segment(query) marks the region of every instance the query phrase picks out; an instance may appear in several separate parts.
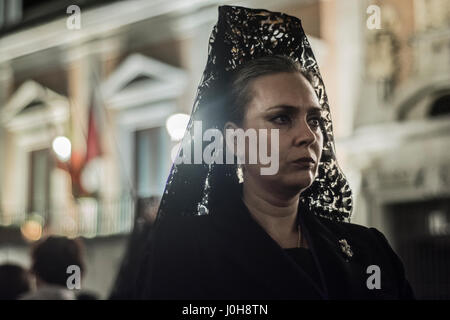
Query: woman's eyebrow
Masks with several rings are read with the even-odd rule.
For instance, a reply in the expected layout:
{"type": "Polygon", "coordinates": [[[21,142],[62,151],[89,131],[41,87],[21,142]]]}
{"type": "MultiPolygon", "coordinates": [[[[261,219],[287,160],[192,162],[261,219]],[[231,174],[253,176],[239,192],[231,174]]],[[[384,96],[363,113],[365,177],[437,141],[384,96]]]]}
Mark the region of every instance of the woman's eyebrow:
{"type": "Polygon", "coordinates": [[[284,111],[292,113],[294,112],[298,112],[299,107],[293,106],[292,105],[280,104],[281,105],[276,105],[268,108],[266,111],[270,111],[279,109],[284,111]]]}
{"type": "Polygon", "coordinates": [[[310,106],[309,108],[308,106],[308,111],[306,111],[310,114],[321,114],[323,112],[322,108],[315,106],[310,106]]]}
{"type": "Polygon", "coordinates": [[[279,104],[281,105],[276,105],[268,108],[267,111],[271,111],[275,109],[280,109],[287,112],[291,113],[298,112],[300,108],[305,108],[307,109],[307,113],[321,113],[322,111],[322,109],[320,107],[316,106],[309,106],[303,107],[284,104],[279,104]]]}

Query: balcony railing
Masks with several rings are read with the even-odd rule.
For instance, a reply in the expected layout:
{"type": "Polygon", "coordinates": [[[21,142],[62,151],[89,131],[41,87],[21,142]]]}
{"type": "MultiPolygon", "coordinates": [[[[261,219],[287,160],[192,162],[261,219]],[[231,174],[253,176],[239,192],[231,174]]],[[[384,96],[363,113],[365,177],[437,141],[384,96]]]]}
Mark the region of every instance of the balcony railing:
{"type": "Polygon", "coordinates": [[[73,237],[81,236],[86,237],[93,237],[129,233],[133,228],[135,213],[135,200],[131,197],[120,197],[122,198],[109,200],[92,198],[81,198],[71,205],[58,208],[53,208],[45,212],[29,212],[23,209],[14,210],[11,212],[0,212],[0,225],[7,226],[24,227],[28,222],[33,221],[32,225],[42,227],[43,233],[73,237]]]}

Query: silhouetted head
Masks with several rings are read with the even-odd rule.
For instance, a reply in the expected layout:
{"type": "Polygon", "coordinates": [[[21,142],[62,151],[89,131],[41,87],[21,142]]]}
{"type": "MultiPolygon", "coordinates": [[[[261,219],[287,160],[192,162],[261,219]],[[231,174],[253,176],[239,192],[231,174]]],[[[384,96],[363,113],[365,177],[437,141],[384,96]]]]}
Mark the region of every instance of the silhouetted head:
{"type": "Polygon", "coordinates": [[[67,272],[67,268],[72,265],[78,266],[83,274],[84,268],[84,263],[82,255],[82,244],[80,239],[70,239],[63,237],[51,236],[35,245],[32,251],[32,265],[31,270],[37,278],[37,284],[43,282],[50,284],[65,286],[69,275],[67,272]]]}
{"type": "Polygon", "coordinates": [[[22,295],[29,291],[31,286],[30,281],[29,273],[25,269],[18,265],[12,264],[4,264],[0,266],[0,300],[14,300],[18,299],[22,295]]]}

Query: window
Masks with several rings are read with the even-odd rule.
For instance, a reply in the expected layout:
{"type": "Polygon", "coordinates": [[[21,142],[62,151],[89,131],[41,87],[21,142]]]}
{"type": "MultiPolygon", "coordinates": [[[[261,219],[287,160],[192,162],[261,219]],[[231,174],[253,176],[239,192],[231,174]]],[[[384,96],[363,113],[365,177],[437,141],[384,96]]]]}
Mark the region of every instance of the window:
{"type": "Polygon", "coordinates": [[[157,195],[162,195],[169,169],[169,157],[170,153],[169,146],[169,137],[164,127],[155,127],[150,129],[140,130],[135,132],[135,189],[136,187],[138,197],[141,198],[157,195]]]}
{"type": "Polygon", "coordinates": [[[28,213],[36,213],[47,219],[49,217],[48,210],[49,212],[50,186],[50,176],[52,161],[50,149],[45,149],[41,150],[33,151],[30,154],[29,188],[28,203],[28,213]]]}
{"type": "Polygon", "coordinates": [[[435,100],[431,106],[429,111],[429,115],[432,117],[445,116],[450,115],[450,94],[446,94],[446,95],[441,96],[435,100]]]}

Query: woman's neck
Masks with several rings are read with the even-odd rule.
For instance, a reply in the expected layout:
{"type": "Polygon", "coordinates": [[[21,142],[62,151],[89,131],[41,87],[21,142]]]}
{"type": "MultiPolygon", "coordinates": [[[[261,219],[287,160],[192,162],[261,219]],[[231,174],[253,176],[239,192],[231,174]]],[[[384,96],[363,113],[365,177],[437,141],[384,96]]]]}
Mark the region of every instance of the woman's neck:
{"type": "Polygon", "coordinates": [[[252,216],[275,241],[283,248],[290,248],[298,246],[299,232],[297,225],[297,216],[299,200],[299,195],[287,198],[284,198],[276,194],[269,192],[258,186],[253,184],[251,179],[245,179],[243,187],[243,200],[250,212],[252,216]]]}

